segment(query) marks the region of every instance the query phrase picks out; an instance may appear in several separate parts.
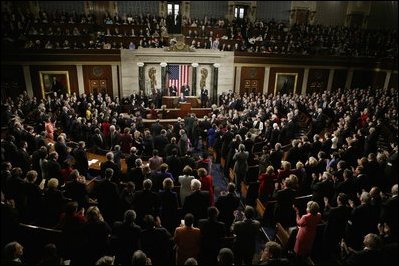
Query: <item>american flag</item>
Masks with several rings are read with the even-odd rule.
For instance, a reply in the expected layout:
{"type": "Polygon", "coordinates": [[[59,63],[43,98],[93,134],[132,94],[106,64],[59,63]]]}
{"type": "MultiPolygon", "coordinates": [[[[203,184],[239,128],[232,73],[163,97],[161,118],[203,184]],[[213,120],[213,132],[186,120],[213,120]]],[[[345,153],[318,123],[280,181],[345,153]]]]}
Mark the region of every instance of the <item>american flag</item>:
{"type": "Polygon", "coordinates": [[[173,65],[168,65],[168,73],[169,71],[168,80],[168,87],[172,86],[176,86],[178,94],[180,94],[180,90],[182,85],[188,85],[189,73],[189,65],[175,65],[171,64],[173,65]]]}

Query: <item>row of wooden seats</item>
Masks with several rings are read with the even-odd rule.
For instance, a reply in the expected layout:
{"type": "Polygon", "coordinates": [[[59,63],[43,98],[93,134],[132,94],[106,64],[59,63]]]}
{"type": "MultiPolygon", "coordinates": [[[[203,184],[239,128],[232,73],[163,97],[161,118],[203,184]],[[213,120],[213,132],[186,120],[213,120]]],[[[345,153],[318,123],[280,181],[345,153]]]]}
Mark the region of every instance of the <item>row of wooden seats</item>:
{"type": "Polygon", "coordinates": [[[90,32],[94,31],[95,27],[98,27],[94,24],[89,24],[73,23],[59,23],[53,22],[55,23],[37,23],[33,24],[33,26],[35,29],[39,29],[41,28],[45,30],[46,32],[51,26],[53,33],[56,33],[56,29],[59,28],[62,30],[69,29],[72,34],[73,29],[76,28],[82,33],[83,28],[84,29],[88,30],[88,32],[90,32]]]}
{"type": "MultiPolygon", "coordinates": [[[[204,31],[205,36],[209,36],[211,31],[213,32],[213,35],[214,37],[219,36],[219,38],[227,34],[227,29],[225,28],[218,28],[206,27],[205,26],[204,31]]],[[[186,26],[182,28],[182,33],[184,36],[188,36],[189,34],[190,29],[191,31],[192,32],[197,31],[198,34],[202,33],[202,31],[201,27],[196,27],[186,26]]]]}
{"type": "Polygon", "coordinates": [[[68,35],[62,34],[64,35],[53,35],[49,36],[43,35],[31,35],[28,37],[32,40],[39,40],[44,44],[48,41],[52,42],[53,43],[58,42],[61,44],[65,41],[63,40],[68,40],[69,43],[72,44],[75,42],[79,43],[79,44],[84,42],[87,46],[90,43],[88,42],[94,39],[89,35],[83,36],[85,35],[76,36],[72,35],[68,35]]]}

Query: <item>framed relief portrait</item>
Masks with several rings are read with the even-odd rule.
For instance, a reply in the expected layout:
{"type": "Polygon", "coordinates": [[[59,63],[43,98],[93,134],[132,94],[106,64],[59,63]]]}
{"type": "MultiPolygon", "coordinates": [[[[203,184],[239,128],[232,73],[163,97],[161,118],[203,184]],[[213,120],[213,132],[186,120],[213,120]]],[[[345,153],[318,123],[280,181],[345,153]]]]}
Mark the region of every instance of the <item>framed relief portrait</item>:
{"type": "Polygon", "coordinates": [[[53,95],[54,92],[58,93],[57,94],[57,95],[66,93],[70,94],[70,86],[69,75],[68,71],[40,71],[39,73],[41,90],[42,94],[42,97],[45,98],[49,95],[53,95]]]}
{"type": "Polygon", "coordinates": [[[289,93],[295,94],[297,89],[297,87],[298,73],[276,73],[274,91],[274,95],[275,95],[279,93],[280,95],[287,94],[291,94],[289,93]]]}

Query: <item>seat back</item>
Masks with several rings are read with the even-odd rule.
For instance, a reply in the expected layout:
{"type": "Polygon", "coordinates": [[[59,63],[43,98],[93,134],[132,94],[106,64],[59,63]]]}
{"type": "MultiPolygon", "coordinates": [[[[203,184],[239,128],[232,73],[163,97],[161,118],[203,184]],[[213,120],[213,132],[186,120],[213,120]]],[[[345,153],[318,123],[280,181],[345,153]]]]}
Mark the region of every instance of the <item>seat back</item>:
{"type": "Polygon", "coordinates": [[[287,246],[289,238],[289,234],[283,227],[280,223],[277,223],[276,226],[275,240],[281,245],[284,250],[288,247],[287,246]]]}
{"type": "Polygon", "coordinates": [[[259,174],[259,165],[255,165],[253,166],[249,166],[248,169],[245,181],[248,183],[256,182],[258,178],[259,174]]]}

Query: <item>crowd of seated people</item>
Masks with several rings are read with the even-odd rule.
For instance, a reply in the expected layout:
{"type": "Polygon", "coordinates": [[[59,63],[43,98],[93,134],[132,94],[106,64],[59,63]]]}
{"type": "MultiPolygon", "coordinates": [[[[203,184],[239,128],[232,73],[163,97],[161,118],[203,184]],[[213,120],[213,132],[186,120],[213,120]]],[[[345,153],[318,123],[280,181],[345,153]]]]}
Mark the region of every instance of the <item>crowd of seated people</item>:
{"type": "Polygon", "coordinates": [[[5,12],[2,13],[2,38],[10,43],[17,44],[17,47],[28,49],[135,49],[140,46],[143,47],[161,48],[169,45],[168,40],[168,32],[164,18],[150,15],[124,15],[122,19],[117,14],[112,18],[107,14],[104,15],[104,22],[97,25],[95,16],[91,14],[82,14],[62,12],[48,13],[42,10],[36,17],[32,13],[14,12],[5,12]]]}
{"type": "Polygon", "coordinates": [[[197,48],[217,49],[225,51],[239,51],[256,52],[270,54],[293,55],[314,55],[318,54],[338,56],[355,56],[384,57],[397,58],[397,48],[396,31],[392,30],[369,30],[339,26],[307,25],[302,25],[296,24],[290,27],[286,22],[277,22],[273,20],[266,21],[257,19],[253,22],[240,19],[235,19],[230,22],[224,19],[214,19],[206,17],[202,19],[194,18],[183,18],[183,32],[187,39],[186,43],[197,48]]]}
{"type": "MultiPolygon", "coordinates": [[[[186,44],[194,48],[217,49],[223,51],[239,51],[286,55],[314,55],[353,56],[397,58],[397,32],[393,30],[372,30],[346,27],[342,26],[304,25],[297,24],[289,26],[287,22],[277,22],[273,20],[267,20],[256,19],[253,23],[246,19],[234,19],[230,21],[220,18],[210,18],[206,17],[201,18],[182,17],[182,32],[185,37],[186,44]]],[[[133,49],[139,47],[161,48],[169,45],[168,34],[169,30],[166,18],[148,14],[144,15],[118,14],[113,15],[105,14],[102,23],[97,24],[95,15],[62,12],[48,13],[42,10],[36,16],[29,12],[25,13],[20,11],[10,12],[5,11],[2,15],[2,40],[14,44],[18,47],[29,49],[133,49]]]]}
{"type": "MultiPolygon", "coordinates": [[[[139,248],[155,264],[166,264],[174,261],[172,247],[176,244],[176,262],[183,263],[192,256],[201,263],[217,261],[224,237],[235,234],[236,242],[232,247],[236,264],[247,263],[254,257],[256,235],[259,225],[251,208],[245,208],[245,215],[235,212],[239,204],[235,191],[241,192],[241,181],[247,182],[245,174],[250,166],[256,164],[262,165],[261,182],[265,182],[260,196],[263,201],[277,200],[272,219],[286,227],[307,224],[304,220],[313,218],[311,231],[320,220],[313,217],[319,216],[330,225],[340,227],[326,229],[326,237],[334,238],[323,251],[334,256],[342,237],[352,249],[360,250],[364,236],[372,240],[364,242],[378,242],[380,232],[385,243],[397,243],[397,132],[397,95],[394,90],[366,88],[362,89],[340,90],[308,95],[267,95],[223,93],[219,99],[219,106],[214,106],[212,116],[201,121],[192,113],[164,128],[159,122],[146,129],[139,116],[140,112],[131,112],[126,116],[121,113],[119,100],[105,95],[54,95],[42,100],[31,98],[25,93],[16,99],[5,99],[2,103],[2,124],[5,128],[2,134],[2,203],[7,217],[2,223],[10,228],[2,240],[4,245],[14,240],[13,221],[59,229],[62,233],[62,244],[59,248],[62,256],[75,262],[93,264],[104,255],[116,255],[116,263],[129,264],[139,248]],[[223,159],[225,177],[229,177],[229,168],[233,169],[236,184],[229,184],[227,195],[214,195],[211,162],[208,158],[207,147],[212,147],[216,154],[215,163],[223,159]],[[312,193],[312,202],[308,204],[308,213],[301,217],[298,209],[292,207],[295,197],[312,193]],[[88,167],[87,150],[106,155],[106,161],[102,162],[100,172],[88,167]],[[298,135],[302,113],[309,115],[310,139],[306,134],[298,135]],[[379,139],[387,136],[388,131],[393,137],[386,147],[379,145],[379,139]],[[349,220],[352,224],[346,235],[341,225],[349,220]],[[128,249],[125,244],[127,234],[134,240],[128,249]],[[254,148],[260,144],[263,154],[256,153],[254,148]],[[127,170],[122,172],[121,163],[124,159],[127,170]],[[108,235],[114,236],[111,250],[108,235]],[[184,219],[184,224],[179,227],[180,217],[184,219]],[[338,208],[342,208],[342,215],[336,214],[338,208]],[[339,230],[336,235],[328,230],[339,230]]],[[[294,250],[299,257],[309,255],[315,232],[308,236],[300,230],[294,250]]],[[[9,252],[13,260],[21,257],[17,244],[10,243],[9,252]]],[[[143,109],[148,104],[137,94],[130,99],[143,109]]],[[[355,260],[349,251],[347,261],[355,260]]]]}

